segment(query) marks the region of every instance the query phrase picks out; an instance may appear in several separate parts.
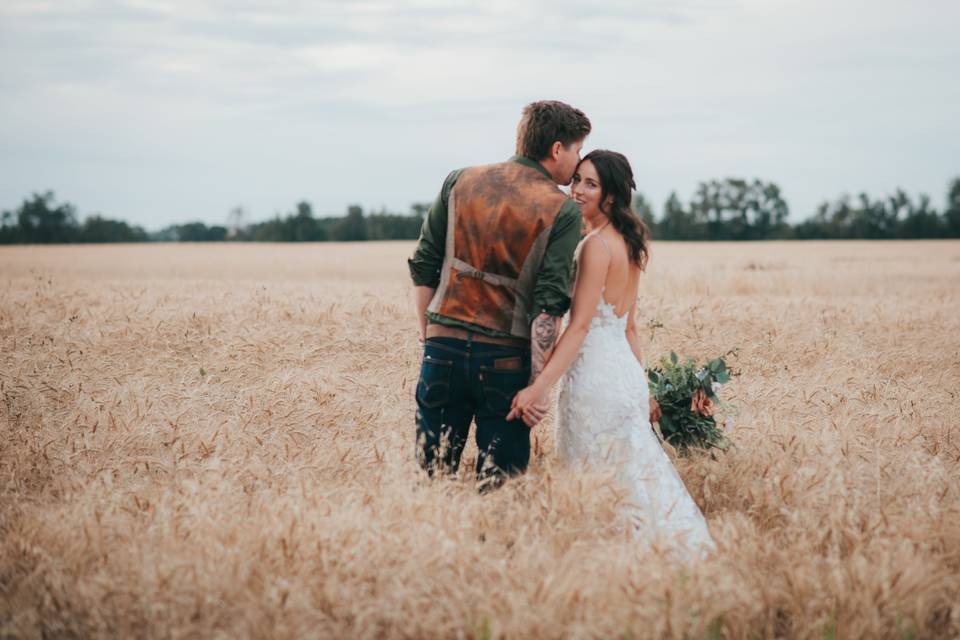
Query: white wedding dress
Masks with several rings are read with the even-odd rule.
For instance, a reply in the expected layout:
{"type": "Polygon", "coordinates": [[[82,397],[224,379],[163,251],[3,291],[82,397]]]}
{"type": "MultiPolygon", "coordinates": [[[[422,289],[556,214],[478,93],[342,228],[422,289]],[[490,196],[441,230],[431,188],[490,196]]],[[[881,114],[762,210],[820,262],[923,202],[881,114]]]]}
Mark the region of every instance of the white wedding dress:
{"type": "Polygon", "coordinates": [[[639,539],[647,542],[664,544],[675,549],[681,545],[688,551],[701,554],[716,548],[702,514],[693,500],[653,431],[649,419],[649,389],[645,370],[637,360],[626,338],[627,314],[617,317],[613,306],[605,302],[602,293],[599,304],[579,353],[563,378],[559,401],[557,427],[557,447],[561,461],[575,466],[580,465],[597,470],[613,470],[617,479],[628,492],[628,506],[625,514],[639,539]]]}

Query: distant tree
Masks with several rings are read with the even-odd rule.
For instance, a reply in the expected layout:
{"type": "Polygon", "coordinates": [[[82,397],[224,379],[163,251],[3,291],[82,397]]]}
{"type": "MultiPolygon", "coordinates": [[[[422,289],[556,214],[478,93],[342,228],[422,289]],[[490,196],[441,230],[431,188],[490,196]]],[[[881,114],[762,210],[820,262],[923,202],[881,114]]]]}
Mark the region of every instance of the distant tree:
{"type": "Polygon", "coordinates": [[[723,232],[723,211],[720,201],[720,185],[718,181],[700,182],[690,205],[690,214],[698,225],[703,225],[706,230],[707,239],[726,239],[727,234],[723,232]]]}
{"type": "Polygon", "coordinates": [[[791,237],[792,233],[787,222],[789,214],[789,208],[781,193],[779,186],[772,182],[764,183],[756,179],[751,186],[750,198],[747,203],[750,213],[750,235],[755,239],[791,237]]]}
{"type": "Polygon", "coordinates": [[[697,223],[705,226],[708,239],[721,240],[746,240],[761,239],[783,235],[789,211],[778,186],[773,183],[765,183],[756,179],[751,182],[736,178],[729,178],[722,181],[714,180],[700,183],[691,204],[691,212],[697,223]]]}
{"type": "Polygon", "coordinates": [[[797,224],[793,229],[794,235],[797,239],[814,239],[819,238],[824,239],[830,237],[830,204],[826,202],[819,204],[814,215],[807,219],[797,224]]]}
{"type": "Polygon", "coordinates": [[[897,237],[904,238],[935,238],[944,236],[945,228],[944,220],[935,210],[930,207],[930,198],[925,194],[921,194],[917,206],[908,201],[907,211],[896,232],[897,237]]]}
{"type": "Polygon", "coordinates": [[[17,241],[17,234],[16,219],[12,211],[4,210],[0,215],[0,244],[10,244],[17,241]]]}
{"type": "Polygon", "coordinates": [[[312,206],[306,201],[301,201],[296,206],[296,212],[288,218],[290,240],[299,242],[310,241],[322,241],[327,239],[327,235],[326,231],[313,216],[312,206]]]}
{"type": "Polygon", "coordinates": [[[865,193],[859,193],[858,198],[858,206],[853,210],[852,231],[852,236],[856,238],[881,239],[888,237],[889,229],[892,225],[885,203],[878,200],[873,200],[865,193]]]}
{"type": "Polygon", "coordinates": [[[280,242],[294,242],[323,241],[329,239],[330,229],[333,223],[330,219],[319,219],[314,217],[312,206],[308,201],[299,201],[295,207],[295,211],[282,217],[278,213],[273,219],[263,222],[249,225],[237,234],[237,238],[244,240],[280,242]]]}
{"type": "Polygon", "coordinates": [[[126,222],[104,218],[99,215],[92,215],[85,220],[76,237],[77,242],[90,243],[136,242],[142,242],[147,240],[147,235],[143,228],[130,225],[126,222]]]}
{"type": "Polygon", "coordinates": [[[209,226],[202,222],[198,221],[173,226],[169,228],[178,242],[216,242],[225,240],[227,235],[227,228],[219,225],[209,226]]]}
{"type": "Polygon", "coordinates": [[[357,205],[352,205],[348,207],[347,215],[334,227],[333,239],[340,241],[361,241],[367,239],[367,230],[362,208],[357,205]]]}
{"type": "Polygon", "coordinates": [[[704,225],[696,220],[693,212],[684,208],[676,193],[672,192],[665,203],[663,216],[658,225],[659,238],[666,240],[697,240],[704,239],[705,235],[704,225]]]}
{"type": "Polygon", "coordinates": [[[148,239],[145,231],[140,227],[132,226],[125,222],[106,218],[98,214],[89,216],[81,225],[78,221],[75,207],[69,203],[58,204],[52,191],[48,191],[41,194],[35,193],[27,199],[15,211],[4,211],[0,219],[0,243],[38,243],[107,242],[141,242],[148,239]]]}
{"type": "Polygon", "coordinates": [[[159,230],[151,231],[147,233],[147,240],[151,242],[177,242],[178,240],[175,226],[168,226],[159,230]]]}
{"type": "Polygon", "coordinates": [[[241,235],[243,239],[255,241],[269,242],[286,241],[283,233],[284,225],[278,213],[274,218],[263,222],[252,224],[245,228],[241,235]]]}
{"type": "Polygon", "coordinates": [[[960,237],[960,177],[956,177],[949,185],[944,216],[945,218],[945,233],[951,237],[960,237]]]}
{"type": "Polygon", "coordinates": [[[860,193],[855,201],[845,194],[833,203],[822,203],[814,215],[795,226],[794,231],[797,238],[854,239],[939,238],[949,236],[947,215],[941,215],[930,206],[930,197],[922,193],[915,203],[903,190],[899,189],[894,194],[884,199],[873,199],[865,193],[860,193]]]}
{"type": "Polygon", "coordinates": [[[652,207],[649,202],[642,193],[636,192],[633,199],[633,209],[644,222],[651,231],[656,238],[657,236],[656,227],[657,225],[652,207]]]}
{"type": "Polygon", "coordinates": [[[68,203],[57,204],[52,190],[41,193],[35,193],[12,212],[3,212],[4,241],[8,242],[41,244],[73,242],[76,238],[79,227],[74,206],[68,203]]]}
{"type": "Polygon", "coordinates": [[[366,216],[367,240],[406,240],[418,238],[423,219],[415,215],[402,215],[389,213],[384,211],[366,216]]]}
{"type": "Polygon", "coordinates": [[[851,204],[849,196],[845,194],[838,200],[833,209],[833,213],[829,217],[827,235],[828,238],[849,238],[853,237],[853,223],[857,215],[855,209],[851,204]]]}

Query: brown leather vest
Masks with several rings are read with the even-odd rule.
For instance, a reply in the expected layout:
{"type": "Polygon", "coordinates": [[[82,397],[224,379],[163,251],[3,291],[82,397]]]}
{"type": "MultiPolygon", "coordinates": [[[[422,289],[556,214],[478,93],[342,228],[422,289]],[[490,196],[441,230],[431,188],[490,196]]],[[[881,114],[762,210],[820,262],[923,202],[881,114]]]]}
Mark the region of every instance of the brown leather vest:
{"type": "Polygon", "coordinates": [[[440,283],[428,309],[436,314],[521,338],[530,338],[530,317],[536,276],[540,268],[552,226],[567,197],[550,178],[537,170],[514,161],[469,168],[462,171],[449,194],[446,243],[440,283]]]}

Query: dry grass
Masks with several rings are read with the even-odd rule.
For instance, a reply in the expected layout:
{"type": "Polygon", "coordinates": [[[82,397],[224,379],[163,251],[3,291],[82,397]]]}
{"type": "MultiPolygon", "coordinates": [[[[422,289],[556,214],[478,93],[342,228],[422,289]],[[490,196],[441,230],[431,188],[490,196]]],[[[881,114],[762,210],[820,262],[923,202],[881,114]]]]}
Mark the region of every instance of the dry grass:
{"type": "Polygon", "coordinates": [[[408,307],[404,258],[411,244],[4,248],[0,259],[0,637],[361,637],[940,638],[960,635],[960,435],[957,412],[960,357],[960,243],[659,244],[642,287],[641,313],[651,356],[671,349],[705,357],[739,346],[741,375],[724,392],[739,407],[733,439],[738,447],[726,455],[678,460],[678,467],[722,547],[714,559],[688,569],[637,551],[615,524],[619,496],[605,476],[576,476],[555,462],[551,423],[540,428],[530,473],[490,496],[479,497],[471,480],[424,482],[413,457],[413,393],[419,357],[408,307]]]}

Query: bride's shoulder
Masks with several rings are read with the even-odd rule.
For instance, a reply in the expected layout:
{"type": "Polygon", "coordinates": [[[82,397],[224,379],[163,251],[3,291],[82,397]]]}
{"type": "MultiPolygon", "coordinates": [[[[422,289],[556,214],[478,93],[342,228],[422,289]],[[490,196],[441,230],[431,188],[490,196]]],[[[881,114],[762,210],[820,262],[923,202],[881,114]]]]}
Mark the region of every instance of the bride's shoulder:
{"type": "Polygon", "coordinates": [[[576,257],[580,255],[585,251],[587,246],[599,243],[597,239],[598,230],[593,230],[583,235],[579,241],[576,248],[575,253],[576,257]]]}
{"type": "Polygon", "coordinates": [[[605,229],[599,229],[590,232],[584,236],[580,243],[581,248],[593,244],[596,250],[597,246],[601,247],[605,252],[610,253],[611,248],[608,240],[603,233],[605,229]]]}
{"type": "Polygon", "coordinates": [[[577,260],[583,267],[588,264],[606,267],[612,261],[612,253],[606,240],[596,232],[591,232],[582,239],[577,252],[577,260]]]}

